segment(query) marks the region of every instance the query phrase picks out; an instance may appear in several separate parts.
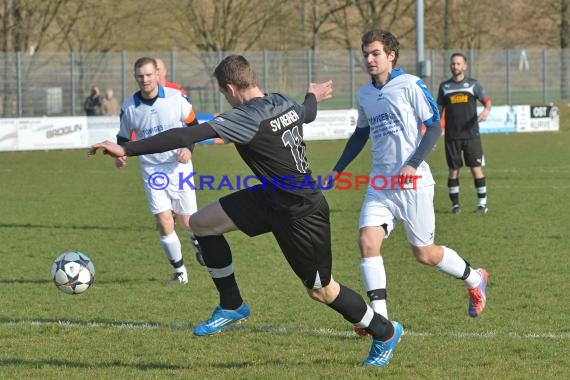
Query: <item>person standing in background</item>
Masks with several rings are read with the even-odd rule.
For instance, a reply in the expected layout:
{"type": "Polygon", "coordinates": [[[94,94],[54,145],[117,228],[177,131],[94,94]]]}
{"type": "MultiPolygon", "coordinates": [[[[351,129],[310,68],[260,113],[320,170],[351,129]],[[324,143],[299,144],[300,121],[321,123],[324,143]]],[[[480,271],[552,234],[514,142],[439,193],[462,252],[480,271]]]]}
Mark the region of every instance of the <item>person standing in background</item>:
{"type": "Polygon", "coordinates": [[[188,95],[184,88],[180,85],[178,83],[172,82],[167,81],[166,76],[167,78],[167,71],[165,63],[163,60],[159,58],[155,58],[155,59],[157,63],[157,71],[159,79],[159,83],[165,87],[173,88],[178,90],[182,92],[183,94],[187,96],[188,95]]]}
{"type": "Polygon", "coordinates": [[[95,85],[91,85],[90,92],[89,96],[85,99],[84,104],[84,111],[87,116],[98,116],[102,115],[102,109],[101,107],[102,103],[102,99],[100,95],[100,91],[99,87],[95,85]]]}
{"type": "Polygon", "coordinates": [[[486,120],[492,107],[491,100],[487,97],[481,84],[475,79],[466,77],[467,65],[467,58],[462,53],[453,53],[450,59],[451,78],[441,83],[439,87],[437,102],[440,112],[444,115],[445,129],[445,149],[447,165],[449,170],[448,181],[448,191],[452,206],[451,212],[457,215],[461,211],[459,196],[460,189],[459,182],[460,169],[463,165],[462,154],[466,166],[470,167],[478,200],[478,205],[474,212],[481,214],[488,213],[486,180],[482,168],[485,163],[479,128],[479,122],[486,120]],[[477,111],[477,101],[481,102],[485,108],[478,116],[477,111]]]}
{"type": "Polygon", "coordinates": [[[110,88],[106,90],[105,95],[102,99],[101,104],[102,114],[106,116],[119,116],[120,111],[120,107],[118,102],[114,96],[113,89],[110,88]]]}

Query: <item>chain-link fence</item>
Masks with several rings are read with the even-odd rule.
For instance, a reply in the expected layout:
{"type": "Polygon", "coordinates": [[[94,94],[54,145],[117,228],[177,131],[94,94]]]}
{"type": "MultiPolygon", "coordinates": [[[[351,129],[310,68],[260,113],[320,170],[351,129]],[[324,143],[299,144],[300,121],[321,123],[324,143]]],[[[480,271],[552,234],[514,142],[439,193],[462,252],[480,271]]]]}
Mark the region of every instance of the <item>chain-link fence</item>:
{"type": "MultiPolygon", "coordinates": [[[[5,53],[0,55],[2,77],[0,81],[0,117],[60,116],[84,115],[83,104],[92,84],[98,85],[103,93],[111,87],[120,103],[137,90],[133,75],[133,64],[138,57],[147,56],[160,57],[167,63],[169,81],[178,82],[187,90],[198,114],[219,112],[230,107],[219,93],[211,74],[216,65],[227,53],[137,52],[109,52],[105,53],[37,53],[32,55],[21,53],[5,53]]],[[[472,50],[464,52],[469,60],[469,76],[479,79],[494,104],[546,104],[556,102],[570,97],[568,78],[570,51],[565,49],[498,49],[494,50],[472,50]]],[[[256,70],[261,88],[266,92],[279,91],[302,100],[308,81],[334,80],[334,98],[322,105],[321,109],[343,109],[355,107],[355,93],[369,78],[363,67],[360,50],[338,50],[334,51],[271,51],[249,52],[244,54],[256,70]]],[[[428,74],[424,79],[435,97],[440,82],[450,77],[449,57],[454,51],[428,50],[424,56],[429,62],[425,67],[428,74]]],[[[401,50],[398,65],[410,73],[416,73],[416,52],[411,50],[401,50]]]]}

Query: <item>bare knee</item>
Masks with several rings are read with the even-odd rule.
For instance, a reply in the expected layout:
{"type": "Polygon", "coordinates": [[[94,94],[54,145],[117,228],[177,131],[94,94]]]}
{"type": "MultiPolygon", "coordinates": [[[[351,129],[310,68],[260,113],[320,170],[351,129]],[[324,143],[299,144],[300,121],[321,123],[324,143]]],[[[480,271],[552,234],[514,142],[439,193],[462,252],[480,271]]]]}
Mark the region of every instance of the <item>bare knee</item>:
{"type": "Polygon", "coordinates": [[[441,262],[443,255],[443,247],[433,244],[428,246],[418,247],[412,246],[412,251],[417,261],[425,265],[430,266],[434,266],[441,262]]]}
{"type": "Polygon", "coordinates": [[[361,229],[359,239],[359,246],[361,253],[362,257],[371,257],[380,255],[383,238],[384,240],[385,232],[383,225],[378,227],[365,227],[361,229]]]}
{"type": "Polygon", "coordinates": [[[155,215],[156,219],[157,225],[160,235],[167,236],[174,232],[174,220],[170,211],[166,211],[155,215]]]}
{"type": "Polygon", "coordinates": [[[199,214],[196,213],[189,218],[188,223],[188,230],[193,232],[196,235],[201,236],[208,235],[210,234],[210,230],[208,225],[203,221],[199,214]]]}
{"type": "Polygon", "coordinates": [[[308,294],[310,298],[314,300],[325,304],[329,304],[333,302],[337,298],[340,291],[340,285],[335,281],[331,279],[330,283],[326,286],[321,288],[315,289],[306,289],[308,294]]]}
{"type": "Polygon", "coordinates": [[[190,216],[186,215],[176,215],[176,220],[181,224],[184,229],[191,232],[190,223],[190,216]]]}

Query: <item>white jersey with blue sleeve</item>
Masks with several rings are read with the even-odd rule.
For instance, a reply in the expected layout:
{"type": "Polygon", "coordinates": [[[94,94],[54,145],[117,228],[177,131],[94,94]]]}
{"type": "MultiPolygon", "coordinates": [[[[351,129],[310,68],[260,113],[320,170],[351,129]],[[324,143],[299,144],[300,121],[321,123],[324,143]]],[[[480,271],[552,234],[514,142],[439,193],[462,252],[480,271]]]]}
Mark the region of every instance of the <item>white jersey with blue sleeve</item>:
{"type": "MultiPolygon", "coordinates": [[[[358,107],[358,115],[357,128],[363,128],[370,127],[372,162],[371,177],[378,176],[383,176],[387,178],[398,175],[418,146],[422,137],[422,125],[428,127],[440,118],[436,103],[425,84],[419,77],[407,74],[401,69],[394,69],[391,74],[389,80],[384,86],[378,86],[370,82],[362,86],[357,95],[358,107]]],[[[416,183],[417,188],[435,184],[428,164],[424,160],[417,168],[416,175],[421,176],[416,183]]]]}

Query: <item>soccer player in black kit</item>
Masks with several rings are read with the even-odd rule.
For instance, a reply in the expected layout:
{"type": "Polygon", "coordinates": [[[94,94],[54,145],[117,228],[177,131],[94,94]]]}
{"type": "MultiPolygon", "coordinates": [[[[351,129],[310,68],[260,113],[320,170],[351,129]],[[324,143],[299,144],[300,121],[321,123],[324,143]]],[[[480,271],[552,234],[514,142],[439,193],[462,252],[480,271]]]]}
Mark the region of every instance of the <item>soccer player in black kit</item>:
{"type": "Polygon", "coordinates": [[[108,141],[93,145],[88,152],[92,155],[99,149],[114,157],[131,156],[166,151],[218,136],[228,143],[234,143],[238,152],[244,161],[261,181],[259,185],[232,193],[201,209],[191,217],[191,227],[201,247],[204,260],[219,294],[219,302],[210,318],[197,326],[193,332],[197,337],[221,332],[226,326],[246,319],[251,311],[242,298],[234,275],[231,250],[223,234],[239,229],[251,237],[270,232],[274,235],[288,263],[302,282],[311,298],[327,305],[354,325],[365,329],[373,337],[372,348],[362,365],[382,367],[388,364],[395,348],[404,331],[400,323],[389,320],[374,312],[359,294],[335,281],[331,274],[332,262],[329,211],[328,204],[312,176],[305,154],[306,147],[303,141],[303,124],[312,122],[316,117],[317,103],[332,97],[332,82],[310,83],[303,105],[280,93],[264,94],[258,85],[255,73],[244,56],[232,55],[225,58],[213,71],[220,90],[233,108],[223,113],[213,120],[188,128],[173,129],[146,139],[129,142],[121,146],[108,141]]]}
{"type": "Polygon", "coordinates": [[[488,213],[486,180],[482,168],[485,162],[479,128],[479,123],[486,120],[492,107],[491,101],[485,92],[480,82],[475,79],[466,76],[467,68],[467,58],[462,53],[453,53],[450,58],[450,69],[453,77],[440,84],[437,101],[440,112],[445,114],[445,147],[446,159],[449,170],[448,181],[449,196],[452,203],[452,213],[457,214],[461,211],[459,200],[459,179],[460,169],[463,165],[462,152],[466,167],[470,167],[478,200],[478,205],[475,211],[480,214],[488,213]],[[482,112],[477,115],[477,104],[479,100],[484,106],[482,112]]]}

